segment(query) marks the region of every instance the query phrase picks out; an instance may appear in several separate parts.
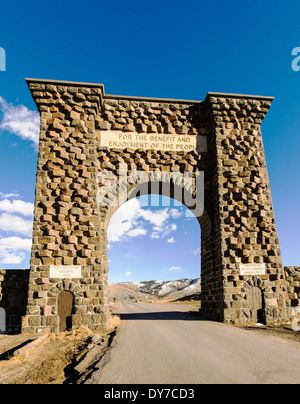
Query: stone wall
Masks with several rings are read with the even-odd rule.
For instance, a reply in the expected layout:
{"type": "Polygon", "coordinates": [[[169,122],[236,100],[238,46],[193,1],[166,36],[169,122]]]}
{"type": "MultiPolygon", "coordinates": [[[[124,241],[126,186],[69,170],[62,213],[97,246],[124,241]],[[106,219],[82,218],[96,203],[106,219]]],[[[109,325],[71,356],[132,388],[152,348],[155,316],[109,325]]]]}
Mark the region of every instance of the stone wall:
{"type": "Polygon", "coordinates": [[[28,293],[29,270],[0,270],[0,307],[6,310],[6,331],[10,333],[17,333],[21,331],[21,319],[26,313],[26,309],[28,293]]]}
{"type": "Polygon", "coordinates": [[[294,267],[285,267],[285,275],[287,280],[288,286],[288,290],[289,300],[292,308],[293,307],[300,307],[300,267],[292,266],[294,267]]]}
{"type": "MultiPolygon", "coordinates": [[[[251,323],[250,287],[259,287],[263,293],[267,323],[282,321],[289,316],[288,290],[283,268],[272,203],[260,125],[272,103],[272,98],[226,94],[209,93],[204,101],[153,99],[105,95],[103,85],[95,84],[28,80],[28,84],[41,116],[41,123],[31,263],[27,312],[23,320],[23,332],[32,332],[47,328],[53,331],[58,330],[57,298],[62,290],[72,291],[74,298],[73,329],[83,324],[96,331],[105,327],[109,318],[107,294],[108,265],[107,258],[107,229],[110,219],[119,206],[138,191],[146,193],[151,174],[157,176],[158,192],[163,194],[165,173],[169,174],[172,195],[176,200],[177,190],[176,173],[188,172],[192,179],[190,194],[195,198],[195,179],[199,172],[204,172],[204,214],[198,218],[201,227],[202,281],[202,311],[205,316],[230,323],[251,323]],[[204,150],[176,151],[104,147],[100,140],[114,131],[142,134],[146,133],[203,138],[208,146],[204,150]],[[83,277],[74,279],[57,279],[50,276],[51,266],[81,265],[83,277]],[[240,275],[240,264],[265,264],[265,274],[260,276],[240,275]],[[128,168],[125,182],[119,179],[124,164],[128,168]],[[117,197],[125,187],[127,193],[124,201],[117,197]],[[113,201],[116,196],[117,203],[108,205],[102,204],[105,199],[113,201]],[[108,187],[107,182],[116,183],[115,190],[108,187]],[[109,178],[102,177],[105,171],[109,171],[109,178]],[[137,176],[137,170],[143,173],[137,176]]],[[[183,186],[178,194],[184,193],[183,186]]]]}

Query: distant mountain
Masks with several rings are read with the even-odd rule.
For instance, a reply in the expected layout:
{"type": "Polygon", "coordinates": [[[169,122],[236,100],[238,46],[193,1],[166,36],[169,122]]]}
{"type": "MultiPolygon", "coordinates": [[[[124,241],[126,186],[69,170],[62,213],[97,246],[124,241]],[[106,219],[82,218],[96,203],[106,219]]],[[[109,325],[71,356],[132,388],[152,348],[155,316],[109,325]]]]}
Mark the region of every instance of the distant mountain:
{"type": "Polygon", "coordinates": [[[109,284],[108,293],[109,300],[118,302],[123,301],[151,301],[163,299],[164,300],[172,300],[181,299],[188,296],[201,293],[201,280],[199,279],[182,279],[174,281],[150,281],[114,284],[110,285],[109,284]]]}

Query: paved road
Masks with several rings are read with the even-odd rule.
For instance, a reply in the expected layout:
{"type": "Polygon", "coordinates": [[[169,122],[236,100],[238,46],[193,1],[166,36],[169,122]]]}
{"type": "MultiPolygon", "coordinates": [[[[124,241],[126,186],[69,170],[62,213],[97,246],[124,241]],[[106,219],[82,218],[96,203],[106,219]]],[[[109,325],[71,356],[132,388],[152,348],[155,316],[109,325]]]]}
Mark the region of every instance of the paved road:
{"type": "Polygon", "coordinates": [[[88,381],[89,384],[188,384],[219,383],[223,384],[244,383],[300,383],[300,347],[299,343],[257,333],[206,320],[201,320],[182,312],[191,308],[177,305],[135,304],[126,304],[117,307],[116,312],[122,314],[122,320],[117,336],[107,357],[99,363],[99,367],[88,381]]]}

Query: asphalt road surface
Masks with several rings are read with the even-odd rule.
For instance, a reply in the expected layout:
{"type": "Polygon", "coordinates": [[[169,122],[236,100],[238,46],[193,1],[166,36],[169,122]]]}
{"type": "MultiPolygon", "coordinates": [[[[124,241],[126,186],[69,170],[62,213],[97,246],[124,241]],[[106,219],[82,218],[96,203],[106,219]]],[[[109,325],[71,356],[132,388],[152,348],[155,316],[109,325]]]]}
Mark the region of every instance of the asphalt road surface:
{"type": "Polygon", "coordinates": [[[88,384],[218,384],[267,384],[300,383],[300,344],[296,342],[259,334],[253,331],[246,330],[198,318],[183,312],[191,309],[191,307],[171,304],[124,304],[116,307],[115,312],[121,315],[121,325],[110,350],[104,359],[100,361],[88,384]]]}

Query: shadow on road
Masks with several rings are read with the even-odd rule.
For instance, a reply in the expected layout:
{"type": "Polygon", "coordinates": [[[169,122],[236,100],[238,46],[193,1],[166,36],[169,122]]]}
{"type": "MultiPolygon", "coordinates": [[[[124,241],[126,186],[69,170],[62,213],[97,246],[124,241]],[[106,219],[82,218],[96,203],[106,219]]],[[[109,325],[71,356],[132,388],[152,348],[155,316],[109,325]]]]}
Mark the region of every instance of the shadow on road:
{"type": "Polygon", "coordinates": [[[120,315],[121,320],[170,320],[193,321],[206,321],[208,320],[203,317],[199,317],[198,313],[193,314],[181,312],[173,311],[168,311],[164,312],[154,312],[148,313],[150,312],[142,313],[144,312],[138,313],[124,313],[126,314],[118,313],[119,317],[120,315]]]}

